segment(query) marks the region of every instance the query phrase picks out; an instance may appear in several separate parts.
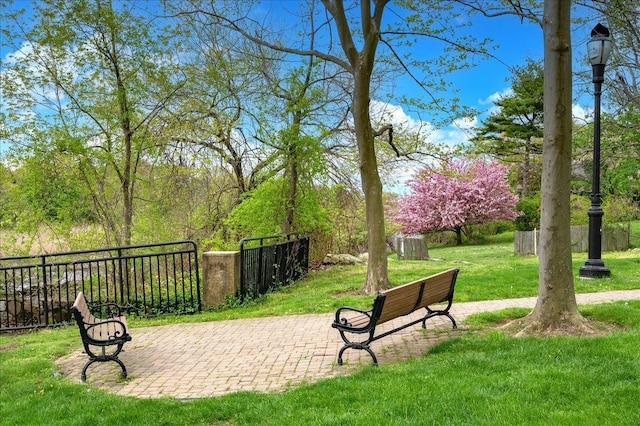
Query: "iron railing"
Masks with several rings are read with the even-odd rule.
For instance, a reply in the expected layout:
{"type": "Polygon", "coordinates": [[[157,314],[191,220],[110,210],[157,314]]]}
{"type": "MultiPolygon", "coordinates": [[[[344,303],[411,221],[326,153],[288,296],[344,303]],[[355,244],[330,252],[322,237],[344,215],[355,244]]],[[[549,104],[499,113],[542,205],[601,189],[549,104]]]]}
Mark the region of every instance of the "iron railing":
{"type": "Polygon", "coordinates": [[[309,259],[309,237],[299,237],[296,233],[285,236],[275,235],[243,239],[240,243],[240,262],[241,266],[240,295],[241,300],[263,294],[280,286],[288,285],[306,275],[308,271],[309,259]]]}
{"type": "Polygon", "coordinates": [[[0,258],[0,331],[4,331],[58,325],[71,321],[71,308],[78,292],[82,291],[91,304],[116,303],[127,313],[148,317],[166,313],[178,314],[199,312],[201,308],[200,285],[196,244],[192,241],[177,241],[173,242],[38,255],[0,258]]]}

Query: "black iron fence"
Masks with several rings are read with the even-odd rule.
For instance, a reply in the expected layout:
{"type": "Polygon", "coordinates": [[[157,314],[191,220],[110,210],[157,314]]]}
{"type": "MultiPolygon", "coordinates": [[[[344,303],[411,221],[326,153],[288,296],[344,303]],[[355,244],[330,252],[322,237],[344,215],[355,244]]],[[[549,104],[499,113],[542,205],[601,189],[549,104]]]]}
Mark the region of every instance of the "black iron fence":
{"type": "Polygon", "coordinates": [[[250,238],[241,240],[240,245],[241,278],[240,295],[241,299],[254,297],[281,286],[287,285],[303,277],[308,272],[309,258],[309,238],[293,234],[286,236],[269,236],[250,238]]]}
{"type": "Polygon", "coordinates": [[[82,291],[91,304],[110,302],[118,304],[127,313],[148,317],[166,313],[184,314],[197,312],[201,310],[200,285],[196,244],[190,240],[164,243],[28,256],[0,258],[0,331],[5,331],[62,324],[71,320],[71,308],[78,292],[82,291]]]}

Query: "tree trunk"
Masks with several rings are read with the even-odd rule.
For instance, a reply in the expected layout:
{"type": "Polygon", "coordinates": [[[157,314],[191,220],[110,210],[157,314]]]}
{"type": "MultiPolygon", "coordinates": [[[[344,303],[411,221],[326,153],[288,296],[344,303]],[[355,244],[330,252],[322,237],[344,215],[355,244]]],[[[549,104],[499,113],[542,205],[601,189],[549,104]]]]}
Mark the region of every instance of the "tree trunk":
{"type": "Polygon", "coordinates": [[[359,156],[361,182],[365,200],[366,221],[368,228],[367,240],[369,256],[368,261],[367,278],[361,291],[367,294],[373,294],[379,291],[390,287],[388,279],[388,264],[387,260],[383,203],[382,192],[382,185],[378,171],[377,160],[375,151],[373,130],[371,124],[369,109],[369,80],[358,71],[355,80],[355,87],[353,103],[353,112],[359,156]]]}
{"type": "Polygon", "coordinates": [[[525,320],[526,326],[522,333],[551,334],[561,331],[570,332],[585,328],[585,322],[578,310],[575,295],[572,265],[570,231],[570,202],[571,152],[572,118],[571,113],[572,100],[570,18],[571,3],[563,0],[545,1],[543,22],[544,42],[544,127],[542,187],[540,238],[539,291],[536,307],[525,320]]]}
{"type": "Polygon", "coordinates": [[[342,1],[323,0],[324,5],[334,18],[341,44],[349,65],[345,67],[353,76],[354,89],[351,107],[358,149],[361,184],[365,199],[366,218],[368,229],[367,239],[369,255],[367,277],[361,291],[369,295],[389,287],[388,272],[382,191],[382,186],[378,170],[373,131],[369,111],[371,76],[373,72],[377,47],[380,39],[380,28],[384,9],[389,0],[361,1],[360,6],[362,46],[359,52],[353,39],[342,1]]]}
{"type": "Polygon", "coordinates": [[[295,212],[299,176],[298,169],[298,145],[300,142],[300,125],[301,119],[300,112],[296,112],[294,115],[294,122],[292,128],[295,129],[295,133],[290,141],[286,141],[288,153],[286,159],[287,165],[288,183],[289,183],[287,199],[285,209],[285,219],[282,230],[284,234],[288,234],[292,232],[295,212]]]}
{"type": "MultiPolygon", "coordinates": [[[[122,171],[119,175],[123,200],[123,222],[121,234],[118,243],[120,245],[130,245],[132,232],[133,220],[133,186],[134,182],[132,178],[132,143],[134,130],[132,128],[131,118],[134,114],[128,100],[128,93],[121,73],[118,53],[114,47],[116,42],[112,41],[111,46],[105,46],[105,51],[108,52],[107,57],[111,61],[111,65],[115,78],[120,124],[124,139],[124,162],[122,171]]],[[[112,40],[116,38],[112,31],[112,40]]]]}
{"type": "Polygon", "coordinates": [[[456,234],[456,245],[458,246],[462,245],[462,227],[457,227],[453,229],[456,234]]]}

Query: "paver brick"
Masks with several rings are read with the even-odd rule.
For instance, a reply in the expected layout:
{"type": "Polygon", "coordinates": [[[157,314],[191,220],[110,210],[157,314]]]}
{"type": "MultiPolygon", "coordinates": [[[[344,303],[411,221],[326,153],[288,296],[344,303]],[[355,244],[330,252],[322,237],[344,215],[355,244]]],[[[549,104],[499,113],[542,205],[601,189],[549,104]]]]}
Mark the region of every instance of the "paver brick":
{"type": "MultiPolygon", "coordinates": [[[[372,363],[366,351],[347,350],[344,354],[344,365],[339,367],[335,361],[342,342],[337,332],[330,327],[334,314],[316,314],[185,324],[179,324],[131,329],[133,339],[120,356],[131,376],[126,382],[119,379],[119,367],[113,363],[98,363],[91,366],[87,373],[86,385],[100,388],[119,394],[142,398],[173,397],[184,400],[222,395],[242,390],[269,392],[284,391],[299,383],[312,383],[321,379],[345,375],[372,363]]],[[[381,365],[393,363],[426,354],[437,343],[463,331],[452,331],[449,323],[440,317],[429,321],[426,333],[418,326],[404,329],[372,344],[381,365]]],[[[454,303],[450,311],[460,325],[469,314],[513,307],[534,308],[536,297],[497,301],[454,303]]],[[[76,350],[56,361],[60,374],[80,383],[80,373],[86,357],[82,352],[79,339],[76,350]]],[[[622,300],[640,299],[640,290],[577,294],[578,304],[601,303],[622,300]]],[[[392,328],[418,317],[419,312],[391,321],[381,326],[392,328]]]]}

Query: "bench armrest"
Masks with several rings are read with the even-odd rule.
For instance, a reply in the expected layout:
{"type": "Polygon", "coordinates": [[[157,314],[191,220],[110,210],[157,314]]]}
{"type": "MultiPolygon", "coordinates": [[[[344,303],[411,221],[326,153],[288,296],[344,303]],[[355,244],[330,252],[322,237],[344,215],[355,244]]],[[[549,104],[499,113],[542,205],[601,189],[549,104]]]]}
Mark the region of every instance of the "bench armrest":
{"type": "Polygon", "coordinates": [[[109,319],[93,323],[85,323],[87,327],[86,328],[87,335],[92,339],[98,341],[108,341],[127,340],[128,333],[126,324],[121,319],[109,319]]]}
{"type": "Polygon", "coordinates": [[[350,331],[364,331],[370,327],[372,318],[372,310],[364,310],[352,307],[346,306],[338,309],[335,314],[335,319],[331,326],[334,328],[350,331]]]}

